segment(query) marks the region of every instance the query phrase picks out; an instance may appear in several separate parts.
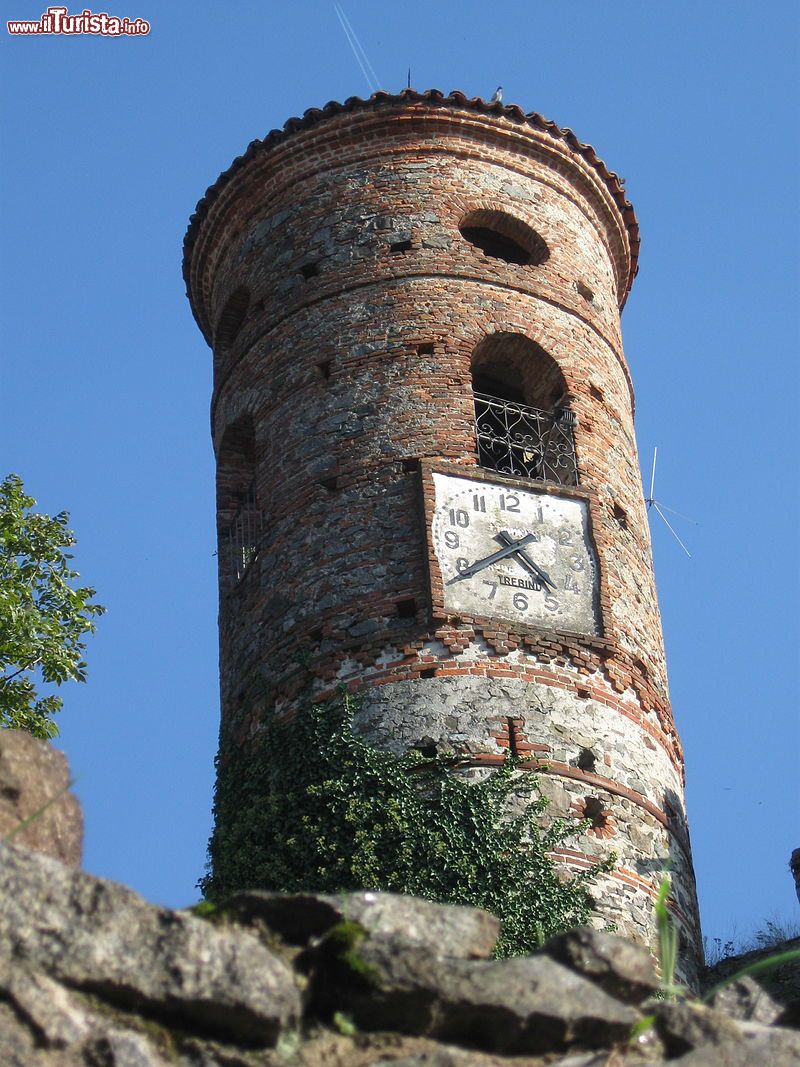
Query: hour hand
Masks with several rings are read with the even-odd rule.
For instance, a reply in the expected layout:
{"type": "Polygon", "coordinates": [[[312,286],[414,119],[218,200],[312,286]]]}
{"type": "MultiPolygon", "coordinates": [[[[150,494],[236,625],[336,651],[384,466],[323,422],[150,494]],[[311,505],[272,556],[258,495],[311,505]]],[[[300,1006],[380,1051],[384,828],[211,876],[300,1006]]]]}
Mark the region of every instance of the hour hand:
{"type": "Polygon", "coordinates": [[[527,552],[521,547],[521,542],[514,542],[510,534],[506,531],[501,531],[497,534],[495,539],[507,546],[514,545],[514,554],[520,563],[536,578],[555,591],[556,587],[547,573],[537,565],[527,552]]]}
{"type": "Polygon", "coordinates": [[[475,562],[447,581],[446,585],[468,578],[494,563],[515,553],[536,540],[534,534],[529,534],[518,540],[508,543],[501,549],[494,553],[475,562]]]}

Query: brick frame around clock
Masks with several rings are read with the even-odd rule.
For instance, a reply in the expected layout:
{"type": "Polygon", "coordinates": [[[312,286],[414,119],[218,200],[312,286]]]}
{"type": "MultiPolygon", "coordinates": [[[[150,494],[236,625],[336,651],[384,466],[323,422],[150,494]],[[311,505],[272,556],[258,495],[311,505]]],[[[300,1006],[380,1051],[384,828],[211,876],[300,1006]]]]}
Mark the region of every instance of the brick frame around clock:
{"type": "MultiPolygon", "coordinates": [[[[453,621],[457,617],[445,610],[442,577],[432,538],[431,522],[435,506],[434,473],[454,476],[477,482],[488,482],[528,492],[534,489],[538,492],[581,500],[587,503],[589,534],[598,564],[598,582],[597,605],[600,633],[591,635],[557,628],[550,630],[503,621],[502,628],[516,634],[563,634],[579,642],[585,639],[595,650],[599,643],[614,647],[610,639],[613,633],[610,595],[596,532],[600,525],[601,510],[596,494],[585,487],[570,487],[551,482],[511,477],[486,469],[434,459],[420,459],[421,492],[420,497],[420,521],[423,525],[426,550],[428,608],[432,622],[453,621]]],[[[459,620],[476,626],[494,628],[498,621],[490,616],[459,616],[459,620]]]]}

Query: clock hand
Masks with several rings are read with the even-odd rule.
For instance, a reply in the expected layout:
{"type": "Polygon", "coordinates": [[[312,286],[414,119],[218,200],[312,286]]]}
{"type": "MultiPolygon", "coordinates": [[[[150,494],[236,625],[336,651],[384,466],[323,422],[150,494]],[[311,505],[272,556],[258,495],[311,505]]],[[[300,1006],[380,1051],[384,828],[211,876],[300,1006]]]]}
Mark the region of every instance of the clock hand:
{"type": "Polygon", "coordinates": [[[498,551],[484,558],[477,561],[467,568],[460,572],[445,584],[449,584],[468,578],[494,563],[516,553],[523,546],[537,540],[533,534],[528,534],[522,538],[507,545],[498,551]]]}
{"type": "Polygon", "coordinates": [[[500,531],[495,539],[506,545],[514,544],[516,547],[514,555],[521,564],[531,573],[545,584],[550,586],[554,591],[556,587],[547,573],[538,566],[525,550],[519,547],[520,542],[514,542],[510,534],[506,531],[500,531]]]}

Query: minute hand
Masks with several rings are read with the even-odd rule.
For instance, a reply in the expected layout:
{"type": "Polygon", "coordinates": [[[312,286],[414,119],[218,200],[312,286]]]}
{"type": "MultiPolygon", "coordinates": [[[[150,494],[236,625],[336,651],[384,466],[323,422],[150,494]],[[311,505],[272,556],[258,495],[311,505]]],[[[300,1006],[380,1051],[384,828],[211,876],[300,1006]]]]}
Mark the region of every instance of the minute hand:
{"type": "MultiPolygon", "coordinates": [[[[555,591],[556,587],[547,573],[535,563],[533,559],[522,549],[517,545],[517,551],[516,555],[518,560],[525,568],[545,585],[549,585],[555,591]]],[[[500,541],[505,544],[511,544],[511,535],[506,531],[501,531],[495,539],[500,541]]]]}
{"type": "Polygon", "coordinates": [[[470,577],[494,563],[515,553],[521,548],[535,541],[535,535],[529,534],[522,538],[509,544],[491,555],[477,561],[449,580],[446,584],[450,584],[470,577]]]}

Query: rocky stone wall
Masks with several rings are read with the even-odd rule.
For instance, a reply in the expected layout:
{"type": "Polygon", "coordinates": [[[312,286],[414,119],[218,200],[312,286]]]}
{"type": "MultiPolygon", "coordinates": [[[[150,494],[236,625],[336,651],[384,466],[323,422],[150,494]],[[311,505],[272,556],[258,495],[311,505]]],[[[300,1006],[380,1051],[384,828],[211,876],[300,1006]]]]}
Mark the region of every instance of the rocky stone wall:
{"type": "Polygon", "coordinates": [[[648,952],[633,943],[585,928],[557,937],[532,957],[491,960],[498,925],[488,913],[384,894],[356,893],[341,897],[241,893],[205,916],[151,906],[129,889],[72,869],[48,857],[0,843],[0,1061],[9,1067],[495,1067],[506,1063],[518,1067],[653,1067],[666,1063],[681,1067],[748,1067],[754,1062],[787,1067],[800,1057],[800,1035],[789,1027],[797,1010],[774,1002],[753,984],[739,984],[720,1010],[685,1002],[652,1001],[659,985],[648,952]]]}

